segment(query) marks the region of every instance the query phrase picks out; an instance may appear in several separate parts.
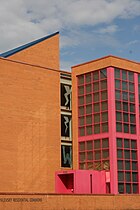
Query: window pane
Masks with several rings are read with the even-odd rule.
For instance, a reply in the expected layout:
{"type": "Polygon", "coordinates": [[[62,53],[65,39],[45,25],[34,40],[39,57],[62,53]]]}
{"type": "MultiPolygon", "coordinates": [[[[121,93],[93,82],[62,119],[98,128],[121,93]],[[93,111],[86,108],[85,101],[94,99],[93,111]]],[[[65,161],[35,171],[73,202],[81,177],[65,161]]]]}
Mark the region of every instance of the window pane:
{"type": "Polygon", "coordinates": [[[119,193],[124,193],[124,184],[118,184],[118,189],[119,193]]]}
{"type": "Polygon", "coordinates": [[[134,102],[134,94],[132,93],[129,94],[130,102],[134,102]]]}
{"type": "Polygon", "coordinates": [[[124,122],[128,122],[128,114],[127,113],[123,113],[123,120],[124,122]]]}
{"type": "Polygon", "coordinates": [[[100,160],[101,158],[101,151],[95,151],[95,160],[100,160]]]}
{"type": "Polygon", "coordinates": [[[116,123],[116,131],[118,132],[122,132],[122,123],[116,123]]]}
{"type": "Polygon", "coordinates": [[[107,110],[108,110],[108,106],[107,102],[102,102],[101,105],[101,109],[102,111],[107,110]]]}
{"type": "Polygon", "coordinates": [[[126,182],[130,182],[131,180],[131,176],[130,172],[126,172],[125,174],[125,178],[126,182]]]}
{"type": "Polygon", "coordinates": [[[126,193],[131,193],[131,184],[126,184],[126,193]]]}
{"type": "Polygon", "coordinates": [[[130,123],[135,123],[135,115],[134,114],[130,114],[130,123]]]}
{"type": "Polygon", "coordinates": [[[123,111],[128,111],[128,103],[127,102],[123,102],[123,111]]]}
{"type": "Polygon", "coordinates": [[[79,125],[82,126],[84,125],[84,117],[80,117],[82,118],[79,118],[79,125]]]}
{"type": "Polygon", "coordinates": [[[78,87],[78,94],[80,95],[84,94],[84,86],[80,86],[82,87],[78,87]]]}
{"type": "Polygon", "coordinates": [[[87,141],[87,150],[92,150],[92,141],[87,141]]]}
{"type": "Polygon", "coordinates": [[[84,115],[84,107],[82,106],[83,107],[79,107],[79,113],[80,117],[82,115],[84,115]]]}
{"type": "Polygon", "coordinates": [[[80,151],[84,151],[85,149],[85,142],[80,142],[79,145],[79,149],[80,151]]]}
{"type": "Polygon", "coordinates": [[[123,70],[122,71],[122,78],[123,80],[127,80],[127,71],[123,70]]]}
{"type": "Polygon", "coordinates": [[[136,151],[131,151],[132,155],[131,153],[132,157],[132,159],[135,160],[137,160],[137,155],[136,151]]]}
{"type": "Polygon", "coordinates": [[[109,156],[109,151],[107,150],[103,150],[102,153],[102,158],[108,158],[109,156]]]}
{"type": "Polygon", "coordinates": [[[88,115],[90,116],[86,116],[86,123],[88,124],[92,124],[92,115],[88,115]]]}
{"type": "Polygon", "coordinates": [[[128,101],[128,93],[126,92],[122,92],[122,94],[123,100],[128,101]]]}
{"type": "Polygon", "coordinates": [[[138,184],[133,184],[133,193],[138,193],[138,184]]]}
{"type": "Polygon", "coordinates": [[[99,82],[95,82],[93,85],[93,89],[94,91],[98,91],[99,89],[99,82]]]}
{"type": "Polygon", "coordinates": [[[90,93],[91,91],[91,85],[86,85],[86,93],[90,93]]]}
{"type": "Polygon", "coordinates": [[[134,104],[130,104],[130,112],[135,112],[135,105],[134,104]]]}
{"type": "Polygon", "coordinates": [[[107,80],[103,80],[102,82],[101,80],[101,89],[107,89],[107,80]]]}
{"type": "Polygon", "coordinates": [[[94,73],[93,71],[93,82],[95,80],[99,80],[99,71],[95,71],[94,73]]]}
{"type": "Polygon", "coordinates": [[[124,124],[124,133],[129,133],[129,125],[128,124],[124,124]]]}
{"type": "Polygon", "coordinates": [[[91,135],[92,133],[92,126],[87,126],[86,129],[86,133],[87,135],[91,135]]]}
{"type": "Polygon", "coordinates": [[[83,105],[84,103],[84,97],[79,97],[79,105],[83,105]]]}
{"type": "Polygon", "coordinates": [[[87,160],[93,160],[93,152],[87,152],[87,160]]]}
{"type": "Polygon", "coordinates": [[[86,105],[86,114],[91,114],[92,112],[92,105],[88,105],[87,107],[86,105]]]}
{"type": "Polygon", "coordinates": [[[129,81],[133,82],[134,80],[134,73],[132,72],[128,72],[128,77],[129,81]]]}
{"type": "Polygon", "coordinates": [[[131,134],[135,134],[136,132],[136,126],[131,124],[130,126],[130,130],[131,134]]]}
{"type": "Polygon", "coordinates": [[[100,114],[95,114],[94,117],[94,123],[96,123],[100,122],[100,114]]]}
{"type": "Polygon", "coordinates": [[[125,161],[125,170],[130,170],[130,161],[125,161]]]}
{"type": "Polygon", "coordinates": [[[95,126],[94,124],[94,132],[95,134],[100,133],[100,124],[96,124],[95,126]]]}
{"type": "Polygon", "coordinates": [[[101,100],[106,100],[107,98],[107,91],[102,91],[101,94],[101,100]]]}
{"type": "Polygon", "coordinates": [[[136,149],[137,148],[136,143],[136,141],[135,140],[131,140],[131,147],[132,149],[136,149]]]}
{"type": "Polygon", "coordinates": [[[120,148],[123,146],[122,141],[122,139],[121,138],[117,138],[117,147],[121,147],[120,148]]]}
{"type": "Polygon", "coordinates": [[[85,135],[85,131],[84,127],[79,129],[79,134],[80,136],[84,136],[85,135]]]}
{"type": "Polygon", "coordinates": [[[99,103],[95,103],[97,104],[94,104],[94,112],[99,112],[100,111],[100,107],[99,103]]]}
{"type": "Polygon", "coordinates": [[[137,164],[138,163],[133,161],[132,164],[132,170],[138,170],[137,164]]]}
{"type": "Polygon", "coordinates": [[[116,110],[121,110],[121,102],[117,101],[116,102],[116,110]]]}
{"type": "Polygon", "coordinates": [[[102,126],[102,132],[108,132],[108,123],[103,123],[102,126]]]}
{"type": "Polygon", "coordinates": [[[79,160],[81,161],[85,161],[85,152],[81,152],[83,153],[80,153],[80,157],[79,160]]]}
{"type": "Polygon", "coordinates": [[[134,84],[133,83],[129,83],[129,91],[134,92],[134,84]]]}
{"type": "Polygon", "coordinates": [[[108,112],[104,112],[103,114],[102,112],[102,122],[104,122],[108,121],[108,112]]]}
{"type": "Polygon", "coordinates": [[[125,160],[126,159],[130,159],[130,151],[129,150],[125,150],[124,153],[125,160]]]}
{"type": "Polygon", "coordinates": [[[122,90],[127,90],[128,89],[127,86],[127,82],[122,82],[122,90]]]}
{"type": "Polygon", "coordinates": [[[115,91],[116,99],[120,100],[121,98],[121,92],[117,90],[115,91]]]}
{"type": "Polygon", "coordinates": [[[120,80],[115,80],[115,87],[116,89],[120,89],[120,80]]]}
{"type": "Polygon", "coordinates": [[[94,169],[93,164],[92,162],[88,162],[87,165],[87,169],[89,170],[93,170],[94,169]]]}
{"type": "Polygon", "coordinates": [[[132,181],[134,182],[138,182],[138,173],[133,172],[132,175],[132,181]]]}
{"type": "Polygon", "coordinates": [[[118,170],[122,170],[123,168],[123,161],[121,160],[119,160],[117,161],[118,165],[118,170]]]}
{"type": "Polygon", "coordinates": [[[101,140],[94,140],[94,149],[100,149],[101,148],[100,141],[101,140]]]}
{"type": "Polygon", "coordinates": [[[118,181],[124,181],[124,173],[122,172],[118,172],[118,181]]]}
{"type": "Polygon", "coordinates": [[[102,148],[108,148],[109,147],[109,143],[108,139],[102,139],[102,148]]]}
{"type": "Polygon", "coordinates": [[[78,84],[80,85],[84,83],[84,75],[80,75],[79,77],[78,75],[78,84]]]}
{"type": "Polygon", "coordinates": [[[123,156],[123,151],[121,150],[117,150],[117,156],[118,158],[122,158],[123,156]]]}
{"type": "Polygon", "coordinates": [[[119,69],[115,69],[115,78],[120,78],[120,70],[119,69]]]}
{"type": "Polygon", "coordinates": [[[85,75],[86,79],[86,83],[90,83],[91,81],[91,74],[89,73],[85,75]]]}
{"type": "Polygon", "coordinates": [[[92,101],[92,95],[90,94],[91,95],[87,95],[86,98],[86,103],[91,103],[92,101]]]}
{"type": "Polygon", "coordinates": [[[94,102],[98,102],[99,100],[99,93],[95,93],[93,94],[94,102]]]}
{"type": "Polygon", "coordinates": [[[102,79],[107,77],[107,73],[106,69],[104,69],[100,71],[100,78],[102,79]]]}
{"type": "Polygon", "coordinates": [[[122,121],[122,117],[121,112],[116,112],[116,120],[118,121],[122,121]]]}
{"type": "Polygon", "coordinates": [[[130,148],[129,139],[124,139],[124,148],[130,148]]]}

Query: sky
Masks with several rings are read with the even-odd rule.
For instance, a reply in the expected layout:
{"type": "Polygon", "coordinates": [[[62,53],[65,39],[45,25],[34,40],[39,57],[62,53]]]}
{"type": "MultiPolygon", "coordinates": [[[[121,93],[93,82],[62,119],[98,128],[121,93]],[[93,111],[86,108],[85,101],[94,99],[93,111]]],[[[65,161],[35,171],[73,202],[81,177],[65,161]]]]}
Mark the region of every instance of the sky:
{"type": "Polygon", "coordinates": [[[60,32],[60,59],[61,69],[70,71],[71,67],[72,66],[109,55],[117,56],[140,62],[140,0],[38,0],[0,0],[0,53],[4,52],[11,49],[58,31],[60,32]]]}

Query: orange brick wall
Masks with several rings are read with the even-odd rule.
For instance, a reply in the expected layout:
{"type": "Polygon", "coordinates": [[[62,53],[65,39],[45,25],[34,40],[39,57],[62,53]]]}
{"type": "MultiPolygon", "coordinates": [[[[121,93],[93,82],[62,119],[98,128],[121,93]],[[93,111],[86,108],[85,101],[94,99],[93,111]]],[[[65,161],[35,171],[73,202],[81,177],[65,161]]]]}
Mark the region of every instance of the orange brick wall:
{"type": "Polygon", "coordinates": [[[41,194],[31,195],[27,194],[21,195],[14,195],[8,194],[6,195],[0,195],[0,210],[21,210],[19,209],[26,210],[139,210],[140,208],[140,195],[118,195],[116,196],[112,195],[108,196],[100,195],[67,195],[45,194],[41,194]]]}
{"type": "Polygon", "coordinates": [[[54,192],[54,173],[56,170],[60,170],[60,98],[59,94],[60,82],[60,76],[58,71],[53,71],[29,65],[25,65],[0,58],[0,126],[0,181],[1,179],[0,188],[0,192],[32,192],[36,191],[43,192],[54,192]]]}
{"type": "Polygon", "coordinates": [[[32,46],[17,53],[13,55],[8,57],[9,58],[13,60],[19,61],[35,65],[43,66],[45,67],[57,69],[59,70],[59,59],[60,61],[59,54],[59,34],[56,34],[56,35],[49,38],[39,43],[32,46]]]}

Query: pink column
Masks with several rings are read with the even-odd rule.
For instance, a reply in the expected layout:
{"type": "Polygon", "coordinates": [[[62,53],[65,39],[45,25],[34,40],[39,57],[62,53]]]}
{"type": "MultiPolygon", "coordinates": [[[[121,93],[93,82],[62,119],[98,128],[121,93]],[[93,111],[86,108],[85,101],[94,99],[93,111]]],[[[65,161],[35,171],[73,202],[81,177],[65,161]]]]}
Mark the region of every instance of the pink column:
{"type": "Polygon", "coordinates": [[[117,171],[117,156],[116,139],[116,125],[115,104],[115,89],[114,72],[114,68],[112,67],[108,67],[110,68],[107,68],[108,87],[108,114],[109,132],[109,143],[110,161],[110,183],[111,193],[116,194],[118,194],[118,188],[117,171]]]}
{"type": "Polygon", "coordinates": [[[136,72],[134,75],[135,92],[135,99],[136,115],[136,130],[137,142],[137,146],[138,162],[138,176],[139,190],[138,188],[140,194],[140,132],[139,125],[140,127],[139,116],[139,98],[138,83],[138,75],[136,72]]]}

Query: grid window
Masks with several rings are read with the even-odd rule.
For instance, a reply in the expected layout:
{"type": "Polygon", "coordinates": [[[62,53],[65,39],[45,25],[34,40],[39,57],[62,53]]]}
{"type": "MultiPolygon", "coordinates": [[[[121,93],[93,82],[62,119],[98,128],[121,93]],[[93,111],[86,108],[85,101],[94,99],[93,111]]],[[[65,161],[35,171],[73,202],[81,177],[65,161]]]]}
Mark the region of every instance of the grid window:
{"type": "Polygon", "coordinates": [[[138,193],[138,171],[137,162],[138,164],[137,155],[137,151],[136,140],[132,139],[129,139],[117,138],[117,159],[118,177],[118,187],[119,193],[138,193]],[[135,184],[135,188],[134,186],[135,184]]]}
{"type": "Polygon", "coordinates": [[[119,69],[115,69],[115,91],[116,109],[116,130],[117,132],[121,132],[134,134],[136,133],[136,129],[135,110],[135,103],[134,84],[134,74],[135,73],[124,70],[119,69]]]}
{"type": "Polygon", "coordinates": [[[82,169],[87,169],[100,170],[109,170],[109,140],[108,138],[104,138],[102,139],[98,139],[85,141],[83,142],[79,142],[79,168],[82,169]]]}
{"type": "Polygon", "coordinates": [[[79,125],[78,123],[79,131],[79,136],[83,136],[95,134],[104,133],[108,132],[108,104],[107,83],[107,71],[106,69],[102,69],[100,70],[91,72],[91,73],[86,74],[78,76],[78,115],[79,121],[78,119],[79,125]]]}

